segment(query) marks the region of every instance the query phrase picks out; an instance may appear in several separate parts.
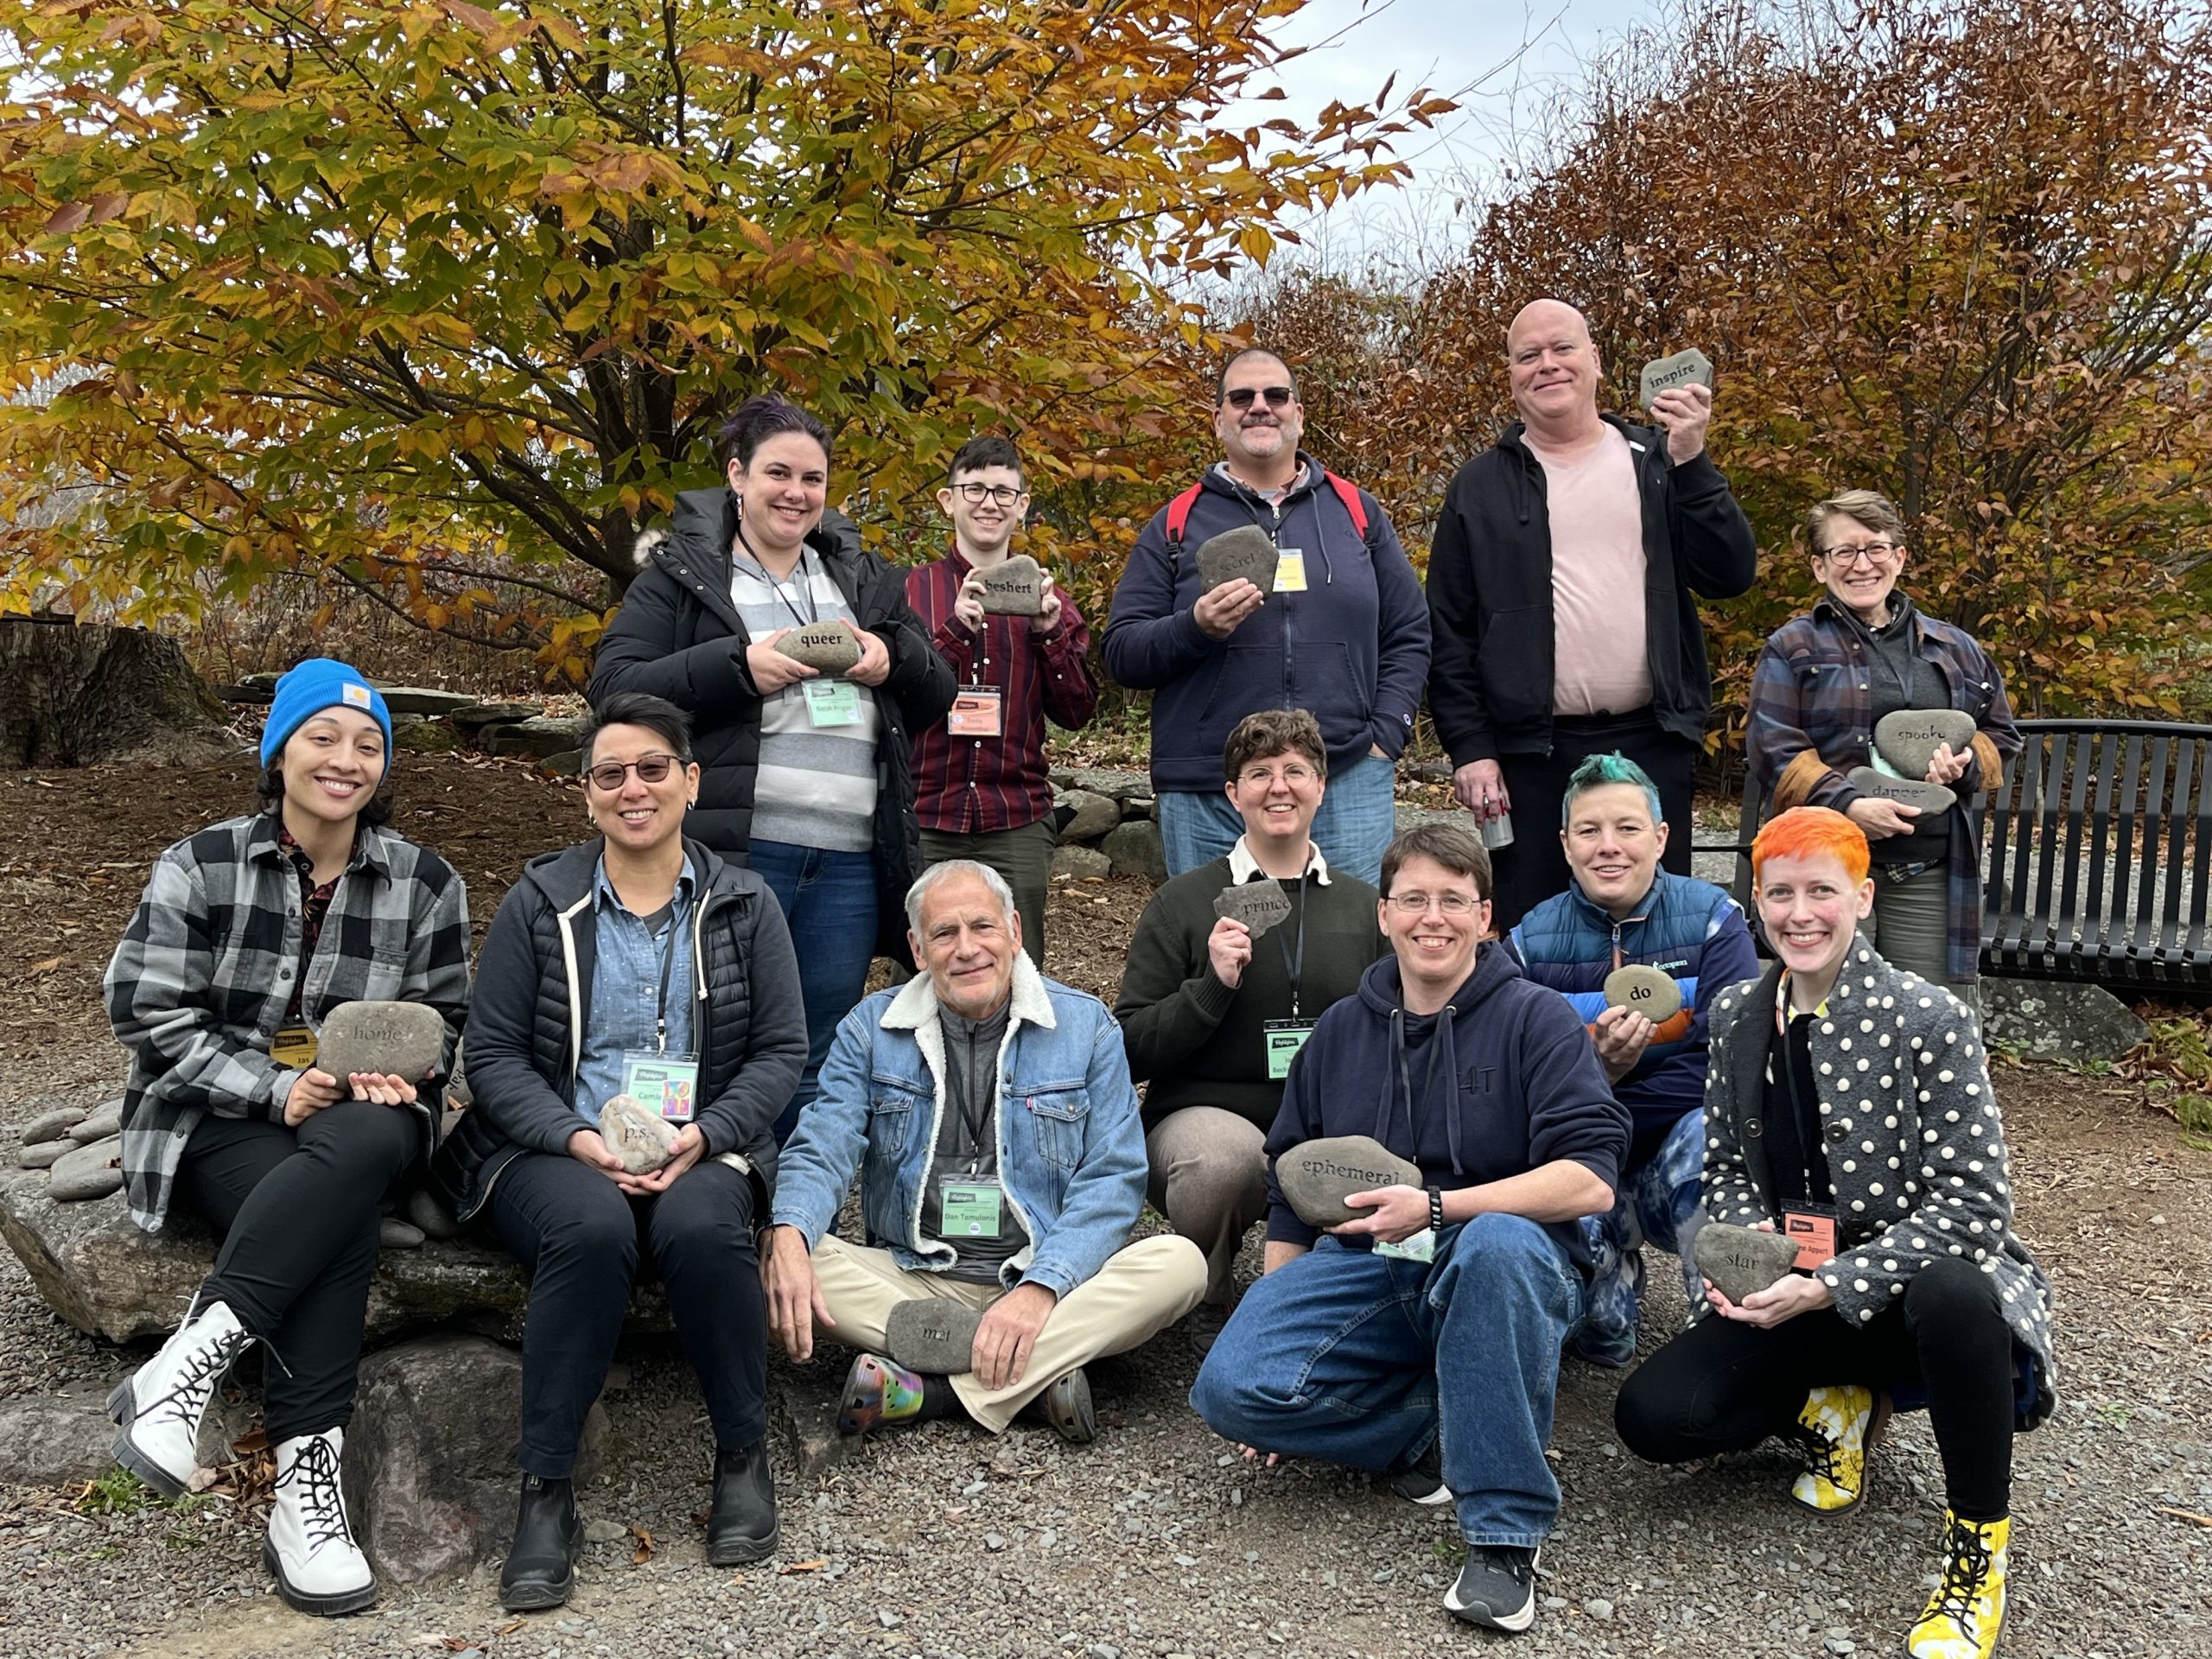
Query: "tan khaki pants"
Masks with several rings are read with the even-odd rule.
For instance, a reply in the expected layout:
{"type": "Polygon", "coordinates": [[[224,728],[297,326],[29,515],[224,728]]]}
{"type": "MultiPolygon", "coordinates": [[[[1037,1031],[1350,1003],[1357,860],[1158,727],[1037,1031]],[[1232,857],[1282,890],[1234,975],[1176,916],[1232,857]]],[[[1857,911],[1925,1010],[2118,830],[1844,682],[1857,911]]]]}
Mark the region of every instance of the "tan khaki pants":
{"type": "MultiPolygon", "coordinates": [[[[968,1415],[993,1433],[1001,1433],[1023,1406],[1060,1376],[1099,1357],[1135,1349],[1188,1312],[1201,1299],[1206,1282],[1206,1265],[1197,1246],[1179,1236],[1159,1235],[1135,1241],[1111,1256],[1098,1273],[1060,1300],[1039,1332],[1021,1382],[995,1390],[985,1389],[970,1372],[954,1376],[950,1381],[968,1415]]],[[[1005,1293],[999,1286],[951,1280],[942,1274],[903,1270],[887,1250],[854,1245],[826,1234],[814,1246],[812,1262],[830,1325],[821,1333],[856,1349],[881,1352],[888,1313],[900,1300],[939,1296],[982,1310],[1005,1293]]]]}
{"type": "Polygon", "coordinates": [[[1233,1297],[1233,1269],[1246,1232],[1268,1212],[1263,1131],[1243,1116],[1218,1108],[1198,1105],[1176,1109],[1156,1125],[1146,1138],[1149,1161],[1148,1198],[1179,1235],[1192,1239],[1205,1254],[1209,1267],[1205,1300],[1226,1310],[1233,1297]]]}

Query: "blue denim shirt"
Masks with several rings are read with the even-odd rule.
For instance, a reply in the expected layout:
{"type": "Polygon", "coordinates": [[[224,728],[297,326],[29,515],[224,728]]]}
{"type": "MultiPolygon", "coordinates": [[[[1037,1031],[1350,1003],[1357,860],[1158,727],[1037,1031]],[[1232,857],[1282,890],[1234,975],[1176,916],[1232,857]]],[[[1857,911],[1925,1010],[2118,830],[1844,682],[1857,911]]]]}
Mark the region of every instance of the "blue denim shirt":
{"type": "MultiPolygon", "coordinates": [[[[1062,1297],[1095,1274],[1128,1240],[1144,1204],[1147,1165],[1139,1109],[1118,1025],[1098,999],[1042,977],[1023,954],[1015,954],[1007,1034],[1000,1058],[999,1177],[1011,1208],[1033,1243],[1001,1267],[1001,1283],[1038,1282],[1062,1297]]],[[[776,1189],[774,1223],[798,1229],[810,1248],[831,1224],[856,1172],[869,1243],[885,1247],[906,1269],[942,1272],[956,1261],[954,1247],[926,1236],[925,1210],[931,1161],[946,1104],[942,1032],[935,993],[926,976],[867,998],[843,1020],[820,1074],[819,1090],[784,1148],[776,1189]]]]}
{"type": "Polygon", "coordinates": [[[622,1058],[629,1051],[654,1051],[658,1046],[656,1026],[664,963],[668,966],[665,1052],[674,1055],[692,1052],[692,957],[690,925],[696,881],[688,854],[678,876],[671,912],[658,931],[649,931],[645,920],[626,908],[608,880],[602,855],[595,874],[593,907],[596,941],[589,1009],[583,1036],[575,1099],[578,1114],[595,1128],[606,1102],[622,1091],[622,1058]]]}

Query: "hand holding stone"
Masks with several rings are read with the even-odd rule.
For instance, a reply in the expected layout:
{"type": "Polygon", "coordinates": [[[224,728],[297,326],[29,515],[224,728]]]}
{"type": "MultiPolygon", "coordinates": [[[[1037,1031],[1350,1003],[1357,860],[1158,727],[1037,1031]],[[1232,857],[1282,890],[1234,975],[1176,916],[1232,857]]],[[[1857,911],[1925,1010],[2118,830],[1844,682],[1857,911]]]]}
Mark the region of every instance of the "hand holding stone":
{"type": "Polygon", "coordinates": [[[860,658],[848,671],[847,677],[857,683],[874,687],[882,685],[891,672],[891,660],[887,646],[881,638],[874,632],[850,629],[860,644],[860,658]]]}
{"type": "Polygon", "coordinates": [[[1277,880],[1268,879],[1230,885],[1217,894],[1212,905],[1217,917],[1234,919],[1245,926],[1251,938],[1255,940],[1290,917],[1294,906],[1277,880]]]}
{"type": "Polygon", "coordinates": [[[335,1080],[358,1076],[398,1077],[410,1082],[430,1076],[444,1055],[446,1028],[442,1014],[427,1004],[388,1001],[356,1001],[339,1004],[326,1015],[319,1030],[315,1067],[335,1080]]]}
{"type": "Polygon", "coordinates": [[[1279,1156],[1275,1167],[1276,1184],[1295,1214],[1310,1226],[1330,1228],[1356,1217],[1346,1201],[1351,1194],[1371,1195],[1390,1186],[1421,1187],[1420,1168],[1366,1135],[1317,1139],[1302,1143],[1279,1156]]]}
{"type": "Polygon", "coordinates": [[[782,643],[796,630],[785,629],[773,632],[747,647],[745,653],[747,667],[758,694],[765,698],[799,681],[817,677],[819,671],[798,661],[782,649],[782,643]]]}
{"type": "Polygon", "coordinates": [[[1767,1230],[1714,1222],[1698,1230],[1693,1249],[1698,1271],[1731,1303],[1740,1305],[1745,1297],[1766,1289],[1789,1274],[1796,1256],[1796,1246],[1784,1236],[1767,1230]]]}
{"type": "Polygon", "coordinates": [[[1903,778],[1943,784],[1952,779],[1931,774],[1930,763],[1940,750],[1961,756],[1967,754],[1976,729],[1973,716],[1963,710],[1947,709],[1900,709],[1882,717],[1873,729],[1873,748],[1903,778]]]}
{"type": "Polygon", "coordinates": [[[1252,958],[1251,932],[1243,922],[1229,915],[1218,918],[1208,937],[1206,944],[1209,965],[1217,980],[1233,990],[1241,985],[1241,975],[1252,958]]]}
{"type": "Polygon", "coordinates": [[[1207,591],[1195,602],[1192,617],[1202,632],[1217,641],[1227,639],[1243,622],[1257,611],[1265,601],[1262,591],[1249,581],[1239,579],[1207,591]]]}
{"type": "Polygon", "coordinates": [[[1015,554],[997,565],[976,573],[982,586],[982,609],[988,613],[1034,617],[1040,613],[1051,581],[1033,556],[1015,554]]]}
{"type": "Polygon", "coordinates": [[[632,1176],[649,1175],[664,1166],[676,1154],[679,1128],[634,1097],[622,1093],[607,1101],[601,1110],[599,1135],[608,1153],[617,1160],[621,1173],[632,1176]]]}
{"type": "Polygon", "coordinates": [[[830,677],[846,675],[861,662],[864,650],[861,639],[850,626],[841,620],[812,623],[774,635],[776,651],[792,660],[830,677]]]}

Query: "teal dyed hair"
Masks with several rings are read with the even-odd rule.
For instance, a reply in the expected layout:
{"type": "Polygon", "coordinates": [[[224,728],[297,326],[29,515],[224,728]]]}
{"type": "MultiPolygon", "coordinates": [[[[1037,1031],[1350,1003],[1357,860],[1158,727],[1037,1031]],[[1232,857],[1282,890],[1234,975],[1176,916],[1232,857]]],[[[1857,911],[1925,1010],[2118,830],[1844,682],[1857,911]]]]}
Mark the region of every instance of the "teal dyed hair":
{"type": "Polygon", "coordinates": [[[1561,826],[1563,830],[1568,825],[1575,801],[1584,793],[1597,788],[1617,785],[1630,785],[1644,791],[1655,827],[1663,822],[1660,798],[1655,784],[1640,766],[1618,752],[1589,755],[1571,774],[1563,797],[1561,826]]]}

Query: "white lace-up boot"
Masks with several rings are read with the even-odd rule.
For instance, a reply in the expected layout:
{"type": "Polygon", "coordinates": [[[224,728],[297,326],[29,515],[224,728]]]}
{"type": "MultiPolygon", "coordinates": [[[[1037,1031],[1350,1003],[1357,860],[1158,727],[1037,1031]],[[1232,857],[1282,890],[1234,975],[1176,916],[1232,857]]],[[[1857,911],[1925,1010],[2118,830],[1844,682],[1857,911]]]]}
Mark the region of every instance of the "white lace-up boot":
{"type": "Polygon", "coordinates": [[[339,1482],[344,1431],[334,1429],[283,1440],[276,1447],[277,1472],[264,1560],[285,1602],[302,1612],[329,1616],[350,1612],[372,1605],[378,1596],[376,1580],[348,1526],[339,1482]]]}
{"type": "Polygon", "coordinates": [[[111,1416],[122,1427],[112,1450],[116,1462],[142,1481],[171,1499],[183,1496],[196,1466],[195,1451],[204,1415],[222,1378],[234,1360],[255,1338],[244,1329],[227,1304],[219,1301],[194,1310],[157,1353],[111,1393],[107,1403],[111,1416]]]}

